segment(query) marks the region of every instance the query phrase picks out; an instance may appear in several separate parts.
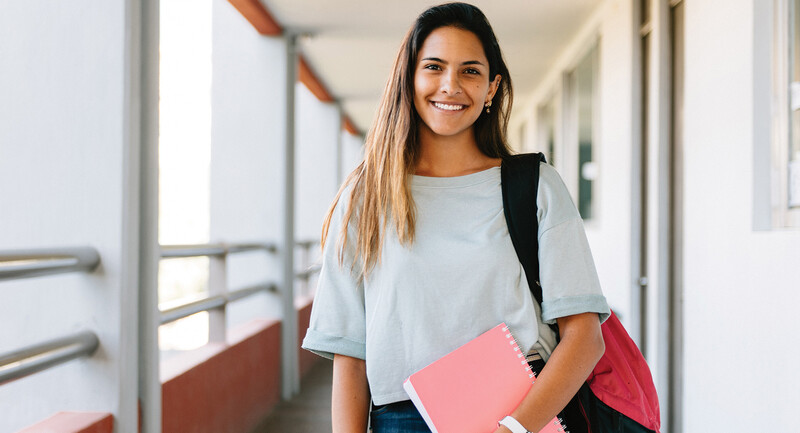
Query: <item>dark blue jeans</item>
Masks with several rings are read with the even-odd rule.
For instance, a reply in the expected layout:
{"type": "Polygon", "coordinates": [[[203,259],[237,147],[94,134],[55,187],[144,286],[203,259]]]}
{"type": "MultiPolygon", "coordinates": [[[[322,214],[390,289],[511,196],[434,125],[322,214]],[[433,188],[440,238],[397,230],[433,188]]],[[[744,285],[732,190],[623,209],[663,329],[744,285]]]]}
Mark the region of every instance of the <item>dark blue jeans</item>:
{"type": "Polygon", "coordinates": [[[373,433],[430,433],[431,431],[411,401],[407,400],[378,407],[371,411],[370,415],[371,423],[371,428],[373,433]]]}

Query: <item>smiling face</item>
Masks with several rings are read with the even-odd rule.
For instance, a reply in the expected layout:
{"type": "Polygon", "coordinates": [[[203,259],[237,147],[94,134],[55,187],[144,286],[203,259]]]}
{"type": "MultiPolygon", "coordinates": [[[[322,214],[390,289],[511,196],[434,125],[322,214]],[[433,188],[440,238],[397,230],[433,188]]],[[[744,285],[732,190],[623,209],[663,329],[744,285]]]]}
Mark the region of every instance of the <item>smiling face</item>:
{"type": "Polygon", "coordinates": [[[419,52],[414,74],[414,105],[422,121],[420,134],[422,138],[461,138],[473,141],[473,125],[484,109],[484,105],[494,96],[501,76],[489,77],[489,64],[480,41],[474,33],[454,27],[442,27],[431,32],[424,42],[419,52]]]}

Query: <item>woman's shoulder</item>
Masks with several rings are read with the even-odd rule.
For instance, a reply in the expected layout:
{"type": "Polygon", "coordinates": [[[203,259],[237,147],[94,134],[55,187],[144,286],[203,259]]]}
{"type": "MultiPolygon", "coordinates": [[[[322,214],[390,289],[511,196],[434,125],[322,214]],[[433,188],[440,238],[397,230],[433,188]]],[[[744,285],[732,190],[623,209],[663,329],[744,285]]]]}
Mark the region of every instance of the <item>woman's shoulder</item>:
{"type": "Polygon", "coordinates": [[[570,199],[569,193],[565,183],[560,175],[554,167],[546,163],[540,164],[538,191],[538,196],[548,199],[561,199],[565,198],[570,199]]]}
{"type": "Polygon", "coordinates": [[[567,187],[562,178],[555,168],[548,164],[543,163],[540,167],[539,180],[537,198],[537,204],[540,227],[550,227],[564,221],[572,219],[581,219],[567,187]]]}
{"type": "Polygon", "coordinates": [[[540,184],[544,184],[561,183],[563,184],[563,180],[557,170],[551,165],[547,163],[542,162],[540,165],[540,184]]]}

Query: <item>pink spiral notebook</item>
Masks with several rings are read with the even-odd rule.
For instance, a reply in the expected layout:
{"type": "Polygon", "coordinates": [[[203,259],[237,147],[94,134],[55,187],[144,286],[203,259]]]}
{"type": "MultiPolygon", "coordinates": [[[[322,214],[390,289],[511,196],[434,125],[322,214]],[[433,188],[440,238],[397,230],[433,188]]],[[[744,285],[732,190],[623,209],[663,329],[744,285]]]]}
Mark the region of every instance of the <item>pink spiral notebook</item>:
{"type": "MultiPolygon", "coordinates": [[[[526,359],[504,322],[410,376],[404,383],[404,388],[433,433],[492,433],[497,427],[497,422],[515,409],[527,393],[535,380],[535,376],[528,365],[526,359]]],[[[540,433],[561,433],[566,431],[558,418],[554,418],[540,433]]]]}

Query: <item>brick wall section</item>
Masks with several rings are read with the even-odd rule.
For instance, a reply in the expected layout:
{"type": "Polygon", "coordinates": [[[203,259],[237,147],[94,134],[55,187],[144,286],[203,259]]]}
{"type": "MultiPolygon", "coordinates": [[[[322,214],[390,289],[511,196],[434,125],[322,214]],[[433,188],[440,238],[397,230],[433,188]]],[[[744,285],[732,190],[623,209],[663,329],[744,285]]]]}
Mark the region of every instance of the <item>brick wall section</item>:
{"type": "Polygon", "coordinates": [[[320,358],[320,357],[300,347],[307,331],[309,323],[312,305],[312,301],[298,308],[298,332],[299,364],[299,371],[302,378],[314,365],[320,358]]]}
{"type": "Polygon", "coordinates": [[[256,320],[234,330],[229,337],[229,346],[209,355],[203,360],[162,382],[162,433],[245,433],[252,430],[280,399],[280,321],[256,320]]]}
{"type": "Polygon", "coordinates": [[[87,412],[59,412],[49,418],[34,425],[19,431],[18,433],[111,433],[113,430],[113,416],[109,413],[87,412]]]}

